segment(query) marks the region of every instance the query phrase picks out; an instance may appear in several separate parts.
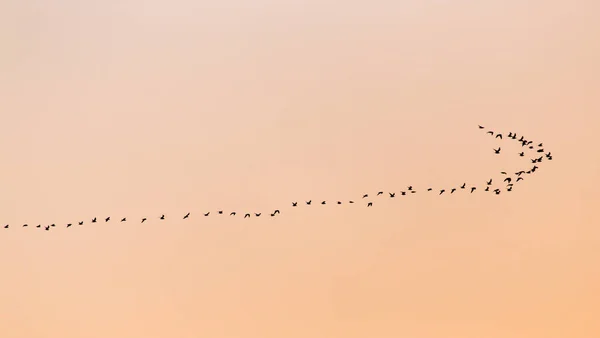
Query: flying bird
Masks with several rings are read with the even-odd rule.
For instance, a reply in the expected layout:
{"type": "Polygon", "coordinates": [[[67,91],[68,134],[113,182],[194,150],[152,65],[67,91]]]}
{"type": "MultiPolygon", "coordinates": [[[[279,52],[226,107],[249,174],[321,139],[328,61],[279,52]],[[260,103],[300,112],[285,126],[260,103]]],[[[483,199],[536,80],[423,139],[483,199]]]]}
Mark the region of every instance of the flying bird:
{"type": "Polygon", "coordinates": [[[510,177],[508,177],[504,179],[504,182],[506,182],[510,183],[512,180],[510,177]]]}
{"type": "Polygon", "coordinates": [[[125,217],[121,219],[121,222],[125,222],[126,220],[126,218],[125,217]]]}
{"type": "Polygon", "coordinates": [[[443,194],[445,191],[445,189],[441,189],[439,195],[443,194]]]}
{"type": "Polygon", "coordinates": [[[245,218],[252,216],[248,213],[246,213],[244,217],[245,218]]]}
{"type": "Polygon", "coordinates": [[[305,203],[308,205],[310,205],[312,201],[310,200],[305,203]]]}
{"type": "Polygon", "coordinates": [[[164,220],[165,219],[165,215],[163,215],[165,214],[161,215],[160,220],[164,220]]]}
{"type": "Polygon", "coordinates": [[[97,221],[95,216],[92,220],[92,223],[96,223],[97,221]]]}
{"type": "Polygon", "coordinates": [[[276,214],[280,214],[280,210],[278,209],[276,209],[276,211],[275,209],[273,213],[276,214]]]}
{"type": "Polygon", "coordinates": [[[66,226],[67,228],[72,226],[71,222],[70,224],[69,222],[66,226]]]}
{"type": "Polygon", "coordinates": [[[236,214],[236,212],[232,212],[231,211],[230,216],[235,216],[236,214]]]}
{"type": "Polygon", "coordinates": [[[367,198],[368,196],[368,194],[366,194],[362,196],[364,197],[362,198],[367,198]]]}
{"type": "Polygon", "coordinates": [[[371,207],[373,204],[372,202],[368,202],[367,207],[371,207]]]}
{"type": "Polygon", "coordinates": [[[459,188],[464,189],[465,189],[466,185],[466,183],[462,183],[464,184],[459,188]]]}
{"type": "Polygon", "coordinates": [[[519,156],[523,157],[524,156],[524,152],[520,152],[519,155],[519,156]]]}
{"type": "Polygon", "coordinates": [[[503,139],[502,138],[502,134],[498,134],[494,137],[497,138],[503,139]]]}
{"type": "Polygon", "coordinates": [[[188,212],[183,218],[183,219],[187,219],[190,215],[190,212],[188,212]]]}
{"type": "Polygon", "coordinates": [[[471,193],[473,193],[476,189],[476,187],[472,187],[471,189],[471,193]]]}
{"type": "Polygon", "coordinates": [[[479,129],[484,129],[484,127],[480,125],[478,125],[479,129]]]}
{"type": "Polygon", "coordinates": [[[383,191],[381,191],[377,193],[377,197],[378,196],[383,194],[383,191]]]}
{"type": "Polygon", "coordinates": [[[108,222],[110,219],[110,217],[107,217],[105,220],[105,222],[108,222]]]}
{"type": "Polygon", "coordinates": [[[6,229],[10,228],[9,227],[9,225],[7,224],[3,227],[6,229]]]}
{"type": "Polygon", "coordinates": [[[261,213],[255,213],[256,218],[257,217],[261,216],[261,213]]]}
{"type": "Polygon", "coordinates": [[[209,216],[210,212],[206,212],[208,213],[204,213],[204,216],[209,216]]]}
{"type": "Polygon", "coordinates": [[[37,228],[41,228],[41,224],[39,224],[35,227],[37,228]]]}
{"type": "Polygon", "coordinates": [[[488,185],[484,191],[489,191],[490,187],[488,185]]]}
{"type": "Polygon", "coordinates": [[[493,135],[495,133],[492,131],[488,131],[487,134],[493,135]]]}
{"type": "Polygon", "coordinates": [[[495,153],[495,154],[499,154],[501,149],[500,147],[497,149],[493,149],[495,153]]]}
{"type": "Polygon", "coordinates": [[[47,231],[49,231],[50,227],[51,226],[46,226],[45,229],[47,231]]]}
{"type": "Polygon", "coordinates": [[[518,181],[523,180],[523,177],[518,177],[516,181],[516,182],[520,182],[518,181]]]}
{"type": "Polygon", "coordinates": [[[395,193],[389,193],[389,194],[391,198],[395,197],[395,193]]]}
{"type": "Polygon", "coordinates": [[[432,188],[428,188],[427,191],[432,191],[432,188]]]}
{"type": "Polygon", "coordinates": [[[453,193],[456,191],[456,188],[452,188],[450,193],[452,194],[453,193]]]}
{"type": "Polygon", "coordinates": [[[413,190],[413,187],[412,186],[408,186],[408,190],[411,191],[413,190]]]}
{"type": "Polygon", "coordinates": [[[324,205],[326,204],[326,201],[322,201],[321,204],[324,205]]]}
{"type": "Polygon", "coordinates": [[[148,218],[142,218],[141,223],[144,223],[147,219],[148,218]]]}
{"type": "Polygon", "coordinates": [[[23,224],[23,227],[28,227],[28,224],[23,224]]]}
{"type": "Polygon", "coordinates": [[[297,202],[292,202],[292,206],[295,207],[297,206],[297,202]]]}
{"type": "Polygon", "coordinates": [[[219,214],[223,214],[223,210],[219,210],[218,213],[219,214]]]}
{"type": "Polygon", "coordinates": [[[492,183],[492,179],[491,179],[485,183],[487,183],[487,185],[491,185],[492,183]]]}

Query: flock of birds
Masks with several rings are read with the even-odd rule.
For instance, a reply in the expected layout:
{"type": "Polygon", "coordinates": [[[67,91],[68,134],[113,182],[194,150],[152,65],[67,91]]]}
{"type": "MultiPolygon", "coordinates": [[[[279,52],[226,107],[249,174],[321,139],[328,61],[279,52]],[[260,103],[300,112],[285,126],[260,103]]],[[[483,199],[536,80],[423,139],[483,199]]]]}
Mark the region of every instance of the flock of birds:
{"type": "MultiPolygon", "coordinates": [[[[545,160],[549,161],[553,159],[550,152],[545,152],[542,143],[535,145],[533,141],[527,139],[523,136],[518,137],[516,133],[510,132],[504,137],[502,133],[497,133],[491,130],[485,133],[497,139],[503,139],[514,140],[520,143],[523,150],[517,154],[521,157],[525,157],[529,153],[535,154],[530,159],[532,166],[525,170],[516,171],[512,176],[506,172],[501,172],[504,177],[501,183],[505,184],[504,191],[510,192],[513,188],[514,184],[524,180],[524,175],[530,175],[535,173],[539,169],[538,164],[545,160]]],[[[448,193],[453,194],[459,190],[469,190],[472,194],[479,188],[475,186],[467,186],[466,182],[461,185],[462,186],[450,188],[448,193]]],[[[493,180],[489,179],[485,184],[484,192],[491,192],[498,195],[504,190],[497,188],[491,190],[493,180]]],[[[53,223],[48,225],[37,224],[34,228],[43,229],[48,232],[53,228],[57,227],[57,224],[53,223]]],[[[408,186],[405,190],[399,192],[401,196],[418,193],[413,186],[408,186]]],[[[260,217],[262,212],[245,212],[243,218],[260,217]]],[[[271,218],[280,214],[280,210],[276,209],[270,213],[271,218]]],[[[447,192],[446,187],[435,191],[440,195],[447,192]]],[[[396,192],[387,192],[388,198],[396,198],[396,192]]],[[[298,207],[299,201],[292,201],[290,207],[298,207]]],[[[375,196],[385,196],[385,191],[378,191],[375,196]]],[[[493,150],[495,154],[500,154],[502,149],[499,147],[493,150]]],[[[181,219],[189,219],[192,213],[188,212],[181,219]]],[[[305,205],[309,206],[313,204],[312,200],[304,201],[305,205]]],[[[228,216],[237,216],[237,211],[231,211],[228,216]]],[[[372,207],[374,202],[368,201],[365,207],[372,207]]],[[[166,216],[163,213],[157,220],[165,220],[166,216]]],[[[128,222],[127,217],[122,217],[119,222],[128,222]]],[[[76,223],[80,226],[84,225],[85,221],[81,220],[76,223]]],[[[91,219],[91,223],[97,223],[98,219],[95,217],[91,219]]],[[[224,210],[218,210],[217,215],[224,215],[224,210]]],[[[104,222],[110,222],[112,217],[105,217],[104,222]]],[[[149,220],[146,216],[140,220],[143,223],[149,220]]],[[[65,228],[72,227],[75,223],[68,223],[65,228]]],[[[363,194],[362,199],[368,198],[370,194],[363,194]]],[[[432,192],[434,188],[427,188],[425,192],[432,192]]],[[[211,212],[202,213],[206,217],[210,216],[211,212]]],[[[2,227],[8,230],[11,226],[7,224],[2,227]]],[[[340,206],[344,202],[337,200],[336,204],[340,206]]],[[[326,205],[328,201],[321,201],[320,205],[326,205]]],[[[347,203],[354,204],[355,200],[348,200],[347,203]]],[[[29,224],[22,224],[21,227],[29,227],[29,224]]],[[[485,129],[485,127],[478,125],[479,129],[485,129]]]]}

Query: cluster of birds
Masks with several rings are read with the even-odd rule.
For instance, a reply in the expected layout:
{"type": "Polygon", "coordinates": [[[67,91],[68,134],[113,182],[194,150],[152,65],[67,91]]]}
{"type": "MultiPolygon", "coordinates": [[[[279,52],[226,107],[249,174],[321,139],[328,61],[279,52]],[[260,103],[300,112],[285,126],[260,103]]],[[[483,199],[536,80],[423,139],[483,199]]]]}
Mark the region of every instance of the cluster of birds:
{"type": "MultiPolygon", "coordinates": [[[[533,166],[525,170],[521,170],[514,173],[514,177],[503,171],[500,173],[505,176],[502,182],[506,184],[505,191],[512,191],[514,184],[524,180],[523,175],[529,175],[534,173],[539,169],[538,164],[545,160],[549,161],[553,159],[550,152],[546,153],[543,147],[543,142],[535,145],[533,141],[527,139],[523,136],[517,137],[517,133],[509,132],[505,139],[515,140],[520,143],[523,150],[517,154],[521,157],[526,156],[526,151],[532,152],[536,155],[530,159],[533,166]]],[[[468,187],[466,182],[458,187],[449,188],[449,194],[453,194],[459,190],[469,190],[472,194],[479,188],[473,185],[468,187]]],[[[501,193],[503,189],[497,188],[490,190],[494,179],[490,179],[485,182],[485,187],[484,191],[488,192],[490,191],[497,195],[501,193]]],[[[412,186],[408,186],[405,190],[399,192],[401,196],[418,193],[412,186]]],[[[55,223],[44,225],[39,224],[34,227],[48,231],[57,226],[55,223]]],[[[485,133],[499,139],[504,139],[503,134],[490,130],[485,133]]],[[[259,217],[263,214],[259,212],[250,213],[246,212],[242,218],[259,217]]],[[[281,210],[277,209],[270,213],[271,218],[279,215],[281,210]]],[[[396,192],[388,192],[389,198],[396,198],[396,192]]],[[[493,150],[495,154],[501,154],[501,146],[493,150]]],[[[385,191],[378,191],[375,196],[385,196],[385,191]]],[[[438,194],[441,195],[447,192],[446,188],[441,188],[438,194]]],[[[305,205],[309,206],[313,204],[313,200],[304,201],[305,205]]],[[[373,207],[373,201],[368,201],[365,207],[373,207]]],[[[298,207],[298,201],[291,202],[291,207],[298,207]]],[[[237,211],[233,211],[228,214],[233,217],[237,215],[237,211]]],[[[182,219],[188,219],[192,213],[188,212],[182,219]]],[[[97,223],[98,219],[95,217],[91,219],[91,223],[97,223]]],[[[112,217],[105,217],[104,222],[110,222],[112,217]]],[[[165,221],[165,215],[163,214],[157,219],[165,221]]],[[[141,223],[148,221],[148,217],[141,218],[141,223]]],[[[66,228],[72,227],[75,223],[67,223],[66,228]]],[[[223,215],[224,210],[218,210],[216,214],[223,215]]],[[[128,222],[127,218],[123,217],[119,222],[128,222]]],[[[80,226],[84,225],[84,221],[79,221],[76,223],[80,226]]],[[[368,198],[370,194],[363,194],[362,199],[368,198]]],[[[206,217],[210,216],[211,212],[202,213],[206,217]]],[[[336,204],[340,206],[344,202],[337,200],[336,204]]],[[[427,188],[426,192],[432,192],[434,188],[427,188]]],[[[326,205],[328,201],[321,201],[320,205],[326,205]]],[[[11,225],[7,224],[2,228],[9,229],[11,225]]],[[[348,200],[347,203],[354,204],[355,200],[348,200]]],[[[24,224],[20,227],[29,227],[29,224],[24,224]]],[[[485,127],[478,125],[479,129],[485,129],[485,127]]]]}

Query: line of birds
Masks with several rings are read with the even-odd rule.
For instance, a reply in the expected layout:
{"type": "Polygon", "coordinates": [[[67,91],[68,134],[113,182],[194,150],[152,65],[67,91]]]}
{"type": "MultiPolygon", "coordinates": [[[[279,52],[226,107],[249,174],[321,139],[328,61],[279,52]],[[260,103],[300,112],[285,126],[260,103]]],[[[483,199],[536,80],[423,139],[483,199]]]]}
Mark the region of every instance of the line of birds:
{"type": "MultiPolygon", "coordinates": [[[[523,136],[517,139],[517,133],[509,132],[506,138],[520,142],[522,147],[527,147],[527,150],[532,150],[541,155],[539,157],[531,158],[532,167],[527,170],[520,170],[514,173],[516,177],[513,184],[513,177],[504,171],[500,173],[506,177],[501,181],[506,184],[506,191],[512,191],[514,184],[524,180],[522,175],[535,173],[540,168],[536,165],[545,159],[549,161],[553,159],[550,152],[545,153],[543,147],[543,143],[538,143],[537,148],[533,145],[533,141],[528,140],[523,136]]],[[[453,194],[459,190],[468,190],[473,194],[477,189],[476,185],[468,187],[466,182],[460,186],[451,188],[448,194],[453,194]]],[[[490,179],[485,182],[485,192],[491,191],[497,195],[501,193],[502,189],[498,188],[490,190],[494,179],[490,179]]],[[[400,195],[404,196],[417,193],[413,186],[408,186],[406,190],[400,191],[400,195]]],[[[58,226],[54,223],[43,226],[39,224],[34,227],[48,231],[52,228],[58,226]]],[[[490,130],[485,133],[492,135],[494,138],[503,139],[503,134],[490,130]]],[[[243,218],[250,218],[253,213],[255,217],[259,217],[263,214],[260,212],[245,213],[243,218]]],[[[275,209],[269,216],[274,217],[280,213],[280,209],[275,209]]],[[[389,198],[396,198],[396,192],[388,192],[389,198]]],[[[447,190],[444,188],[439,190],[439,195],[445,194],[447,190]]],[[[495,154],[500,154],[502,148],[493,149],[495,154]]],[[[291,207],[298,207],[298,201],[291,202],[291,207]]],[[[187,212],[182,219],[188,219],[192,212],[187,212]]],[[[385,191],[378,191],[375,196],[383,196],[385,191]]],[[[525,157],[525,151],[518,152],[519,157],[525,157]]],[[[307,206],[312,205],[313,201],[309,200],[304,202],[307,206]]],[[[237,211],[233,211],[228,214],[233,217],[237,215],[237,211]]],[[[366,207],[372,207],[374,202],[368,201],[366,207]]],[[[104,222],[110,222],[112,217],[105,217],[104,222]]],[[[95,216],[90,223],[97,223],[98,219],[95,216]]],[[[148,221],[148,217],[142,217],[141,223],[148,221]]],[[[66,228],[72,227],[75,223],[67,223],[66,228]]],[[[223,215],[224,210],[218,210],[216,214],[223,215]]],[[[166,216],[163,214],[157,219],[165,220],[166,216]]],[[[368,198],[370,194],[363,194],[362,199],[368,198]]],[[[119,222],[127,222],[127,218],[123,217],[119,222]]],[[[211,212],[202,213],[206,217],[210,216],[211,212]]],[[[427,188],[426,192],[432,192],[434,188],[427,188]]],[[[350,200],[346,203],[355,204],[355,200],[350,200]]],[[[326,205],[327,201],[323,200],[319,204],[326,205]]],[[[84,225],[84,221],[78,221],[78,225],[84,225]]],[[[344,203],[338,200],[335,204],[340,205],[344,203]]],[[[7,229],[11,226],[7,224],[2,228],[7,229]]],[[[29,227],[29,224],[23,224],[22,227],[29,227]]],[[[478,125],[479,129],[484,129],[485,127],[478,125]]]]}

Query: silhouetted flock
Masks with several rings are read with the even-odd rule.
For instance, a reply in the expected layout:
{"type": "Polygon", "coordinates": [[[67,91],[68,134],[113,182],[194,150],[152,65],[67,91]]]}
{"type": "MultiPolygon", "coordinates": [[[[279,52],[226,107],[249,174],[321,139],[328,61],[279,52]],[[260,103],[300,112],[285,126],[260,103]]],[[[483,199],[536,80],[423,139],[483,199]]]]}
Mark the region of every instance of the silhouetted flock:
{"type": "MultiPolygon", "coordinates": [[[[539,169],[538,165],[545,161],[553,160],[550,152],[544,152],[543,143],[536,143],[512,132],[507,134],[497,133],[491,130],[485,133],[499,140],[513,140],[521,145],[523,151],[516,153],[521,157],[530,156],[530,166],[524,170],[520,170],[511,175],[506,172],[501,172],[504,178],[501,178],[502,188],[495,187],[492,191],[493,179],[481,183],[481,186],[467,186],[466,182],[457,187],[453,187],[434,189],[430,187],[423,190],[424,193],[434,193],[441,195],[445,193],[452,194],[464,190],[474,194],[477,191],[492,193],[498,195],[503,191],[510,192],[517,183],[524,181],[526,176],[533,174],[539,169]]],[[[335,201],[335,204],[340,205],[344,203],[353,204],[361,204],[367,207],[372,207],[374,202],[370,199],[366,203],[362,200],[369,198],[369,194],[363,194],[359,200],[335,201]]],[[[398,192],[390,192],[378,191],[375,195],[376,198],[395,198],[398,192]]],[[[312,200],[299,202],[295,201],[290,202],[289,206],[295,208],[300,205],[310,206],[314,203],[312,200]]],[[[405,190],[399,192],[401,196],[416,194],[417,190],[412,186],[408,186],[405,190]]],[[[53,223],[48,225],[38,224],[32,227],[49,231],[59,225],[53,223]]],[[[239,212],[233,211],[216,210],[216,215],[224,215],[228,214],[231,218],[237,216],[239,212]]],[[[244,212],[242,218],[261,217],[262,212],[244,212]]],[[[80,220],[81,221],[61,225],[68,228],[76,224],[80,226],[84,225],[86,221],[80,220]]],[[[265,216],[274,217],[280,214],[280,210],[276,209],[265,216]]],[[[163,214],[153,218],[157,221],[164,221],[167,217],[163,214]]],[[[494,154],[502,154],[502,149],[499,145],[497,149],[492,149],[494,154]]],[[[191,218],[191,213],[187,212],[184,216],[177,216],[185,220],[191,218]]],[[[152,219],[144,217],[135,221],[144,223],[152,219]]],[[[202,214],[202,218],[211,216],[211,211],[202,214]]],[[[99,223],[96,216],[89,221],[92,223],[99,223]]],[[[128,218],[122,217],[119,222],[129,222],[128,218]]],[[[111,221],[111,217],[107,217],[101,220],[105,222],[111,221]]],[[[315,202],[321,205],[326,205],[327,201],[315,202]]],[[[12,228],[8,223],[2,227],[6,229],[12,228]]],[[[23,224],[19,227],[25,228],[30,227],[29,224],[23,224]]],[[[478,125],[479,129],[485,129],[485,127],[478,125]]]]}

